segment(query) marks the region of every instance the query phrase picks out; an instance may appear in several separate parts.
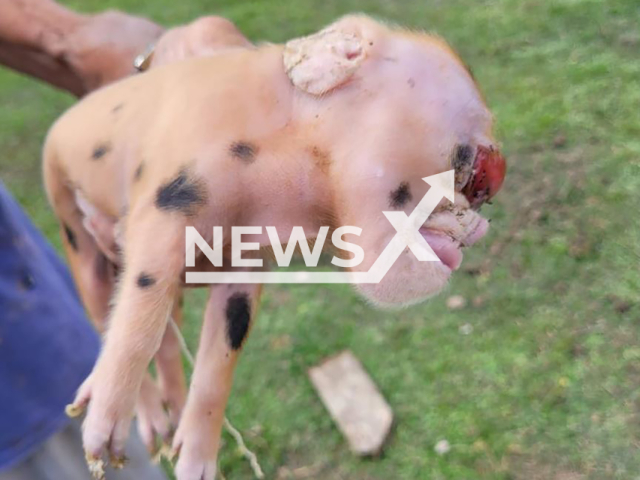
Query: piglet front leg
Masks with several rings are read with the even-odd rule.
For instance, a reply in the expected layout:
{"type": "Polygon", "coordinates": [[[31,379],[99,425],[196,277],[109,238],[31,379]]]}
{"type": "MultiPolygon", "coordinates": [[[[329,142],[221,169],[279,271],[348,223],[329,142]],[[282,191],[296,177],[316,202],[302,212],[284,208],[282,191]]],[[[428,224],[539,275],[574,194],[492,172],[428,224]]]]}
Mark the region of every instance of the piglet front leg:
{"type": "Polygon", "coordinates": [[[178,291],[180,274],[185,261],[178,252],[183,251],[183,230],[179,228],[172,230],[167,229],[168,222],[158,214],[136,219],[128,229],[125,256],[125,270],[107,331],[103,350],[91,374],[81,387],[71,409],[78,409],[88,404],[88,410],[83,427],[83,442],[90,468],[94,467],[95,477],[100,478],[101,474],[99,466],[104,455],[108,454],[114,466],[122,466],[124,457],[124,446],[144,376],[148,366],[159,347],[178,291]],[[161,243],[157,241],[158,236],[164,239],[161,243]]]}

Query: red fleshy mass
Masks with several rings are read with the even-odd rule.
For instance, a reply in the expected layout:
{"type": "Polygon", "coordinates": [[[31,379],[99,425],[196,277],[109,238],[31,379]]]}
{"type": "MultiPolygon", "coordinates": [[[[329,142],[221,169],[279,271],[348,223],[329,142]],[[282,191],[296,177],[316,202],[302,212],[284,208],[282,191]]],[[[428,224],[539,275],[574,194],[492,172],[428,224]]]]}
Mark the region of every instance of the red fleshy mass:
{"type": "Polygon", "coordinates": [[[472,177],[463,189],[463,193],[470,203],[472,208],[477,208],[490,199],[498,192],[502,185],[506,174],[506,162],[504,158],[497,149],[492,147],[478,146],[474,166],[474,172],[472,177]]]}

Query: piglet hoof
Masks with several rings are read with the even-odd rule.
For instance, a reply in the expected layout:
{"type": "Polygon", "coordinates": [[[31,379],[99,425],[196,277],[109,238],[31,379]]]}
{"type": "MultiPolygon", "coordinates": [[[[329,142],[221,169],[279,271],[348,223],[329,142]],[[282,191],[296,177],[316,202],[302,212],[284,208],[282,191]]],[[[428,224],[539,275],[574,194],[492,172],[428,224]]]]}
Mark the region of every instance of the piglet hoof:
{"type": "Polygon", "coordinates": [[[104,480],[105,476],[105,463],[99,456],[97,457],[87,452],[86,451],[85,456],[87,466],[91,475],[94,480],[104,480]]]}
{"type": "Polygon", "coordinates": [[[216,459],[209,460],[205,460],[196,456],[192,457],[188,454],[182,453],[179,458],[174,471],[177,480],[215,480],[217,472],[217,463],[216,459]]]}
{"type": "Polygon", "coordinates": [[[215,480],[217,472],[217,442],[206,441],[212,439],[199,435],[203,432],[208,433],[206,429],[193,428],[193,425],[187,428],[183,422],[174,436],[173,452],[178,458],[174,471],[177,480],[215,480]]]}
{"type": "Polygon", "coordinates": [[[112,462],[115,468],[121,468],[125,464],[124,447],[129,432],[130,420],[129,415],[114,415],[107,409],[100,408],[92,402],[89,408],[83,427],[83,442],[88,458],[96,459],[101,458],[103,454],[107,454],[112,462]]]}
{"type": "MultiPolygon", "coordinates": [[[[83,443],[89,466],[95,478],[99,478],[99,465],[103,466],[107,463],[101,460],[105,457],[113,462],[114,467],[121,468],[125,462],[124,449],[129,433],[135,399],[135,389],[132,396],[131,391],[113,386],[116,382],[106,381],[107,375],[100,374],[91,377],[82,386],[92,385],[86,389],[92,393],[86,396],[84,402],[89,404],[83,426],[83,443]],[[91,382],[91,378],[100,378],[99,382],[91,382]]],[[[73,405],[78,405],[78,400],[73,405]]]]}
{"type": "Polygon", "coordinates": [[[89,402],[91,397],[91,390],[92,380],[90,375],[80,386],[73,402],[65,407],[65,412],[68,417],[72,418],[76,418],[80,416],[84,413],[89,402]]]}
{"type": "Polygon", "coordinates": [[[119,470],[125,467],[128,462],[128,458],[124,455],[118,456],[111,454],[109,460],[111,467],[117,470],[119,470]]]}
{"type": "Polygon", "coordinates": [[[86,409],[86,405],[81,405],[69,404],[65,407],[65,411],[66,415],[70,418],[75,418],[79,417],[84,413],[86,409]]]}
{"type": "Polygon", "coordinates": [[[163,442],[161,446],[157,450],[157,452],[153,456],[151,460],[153,464],[160,464],[162,459],[166,459],[169,463],[173,463],[173,462],[177,455],[177,452],[174,451],[169,443],[163,442]]]}
{"type": "Polygon", "coordinates": [[[160,389],[149,375],[146,375],[142,383],[137,403],[138,431],[145,445],[153,457],[156,456],[164,451],[166,453],[171,442],[173,428],[163,405],[160,389]]]}

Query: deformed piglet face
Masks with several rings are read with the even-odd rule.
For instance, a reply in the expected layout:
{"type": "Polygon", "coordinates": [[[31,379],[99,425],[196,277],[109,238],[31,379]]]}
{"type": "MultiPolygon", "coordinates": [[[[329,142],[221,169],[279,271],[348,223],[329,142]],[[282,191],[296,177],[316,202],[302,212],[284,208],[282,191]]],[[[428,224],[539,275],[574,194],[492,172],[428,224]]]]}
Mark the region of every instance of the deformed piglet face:
{"type": "Polygon", "coordinates": [[[331,172],[335,207],[341,225],[353,225],[362,228],[361,236],[345,235],[345,239],[364,248],[365,260],[352,271],[368,272],[397,232],[383,212],[402,212],[409,217],[431,187],[422,178],[454,169],[455,201],[442,199],[431,215],[413,229],[433,248],[440,261],[419,261],[411,248],[405,248],[380,283],[359,284],[357,288],[371,301],[380,305],[406,305],[418,302],[440,291],[463,260],[461,249],[474,243],[487,233],[488,222],[478,214],[478,208],[500,190],[505,174],[505,162],[492,135],[492,118],[469,71],[451,49],[441,40],[427,35],[391,29],[366,17],[346,17],[318,34],[288,43],[285,53],[285,66],[293,84],[313,100],[318,111],[315,129],[324,142],[332,146],[333,163],[331,172]]]}

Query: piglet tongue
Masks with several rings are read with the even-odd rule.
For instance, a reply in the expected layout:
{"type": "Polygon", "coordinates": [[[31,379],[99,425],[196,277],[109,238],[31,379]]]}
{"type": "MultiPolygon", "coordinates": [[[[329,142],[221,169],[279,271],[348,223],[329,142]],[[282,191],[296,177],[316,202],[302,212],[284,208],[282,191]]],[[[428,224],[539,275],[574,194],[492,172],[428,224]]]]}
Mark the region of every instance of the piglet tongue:
{"type": "Polygon", "coordinates": [[[442,263],[452,270],[457,270],[461,264],[463,256],[459,248],[458,243],[453,240],[448,236],[425,228],[421,228],[420,232],[427,242],[431,247],[442,263]]]}

